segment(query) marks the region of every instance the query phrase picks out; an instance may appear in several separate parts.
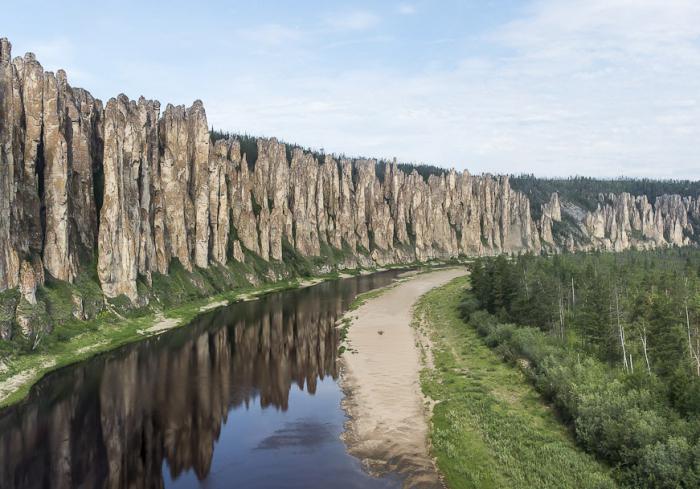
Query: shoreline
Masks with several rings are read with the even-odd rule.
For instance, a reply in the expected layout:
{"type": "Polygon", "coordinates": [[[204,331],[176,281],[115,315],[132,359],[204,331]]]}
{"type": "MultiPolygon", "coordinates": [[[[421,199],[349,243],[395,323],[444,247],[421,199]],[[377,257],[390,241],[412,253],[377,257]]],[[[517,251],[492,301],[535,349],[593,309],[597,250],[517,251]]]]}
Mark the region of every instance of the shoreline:
{"type": "Polygon", "coordinates": [[[123,318],[115,322],[104,320],[92,320],[94,328],[90,329],[90,322],[85,321],[86,331],[65,342],[58,343],[54,351],[48,352],[23,354],[12,358],[0,358],[0,410],[22,402],[27,396],[31,388],[49,373],[88,359],[117,349],[123,346],[157,336],[173,329],[184,327],[201,314],[241,301],[251,301],[272,293],[304,288],[328,281],[354,277],[394,269],[409,268],[422,265],[412,263],[394,265],[372,269],[352,269],[311,277],[268,283],[260,286],[235,289],[202,299],[189,302],[180,306],[163,311],[156,311],[140,317],[123,318]]]}
{"type": "Polygon", "coordinates": [[[437,488],[442,486],[437,468],[429,450],[429,402],[421,390],[420,373],[424,364],[422,344],[423,340],[413,325],[413,305],[427,292],[467,273],[461,266],[408,275],[388,287],[360,296],[341,321],[347,325],[345,345],[346,351],[340,359],[341,367],[340,384],[345,396],[341,405],[348,418],[342,438],[350,454],[360,459],[363,466],[370,474],[379,475],[389,472],[397,473],[403,480],[404,487],[437,488]]]}
{"type": "MultiPolygon", "coordinates": [[[[279,282],[260,287],[234,290],[204,299],[189,302],[181,306],[164,311],[157,311],[141,317],[124,318],[114,323],[103,321],[95,331],[87,331],[60,345],[58,350],[52,353],[23,354],[3,363],[4,367],[3,374],[15,369],[13,374],[0,376],[0,410],[22,402],[27,396],[31,388],[49,373],[89,359],[95,356],[115,350],[123,346],[157,336],[173,329],[184,327],[200,315],[239,301],[253,300],[271,293],[300,288],[306,286],[295,282],[279,282]]],[[[335,277],[328,277],[322,281],[335,279],[335,277]]]]}

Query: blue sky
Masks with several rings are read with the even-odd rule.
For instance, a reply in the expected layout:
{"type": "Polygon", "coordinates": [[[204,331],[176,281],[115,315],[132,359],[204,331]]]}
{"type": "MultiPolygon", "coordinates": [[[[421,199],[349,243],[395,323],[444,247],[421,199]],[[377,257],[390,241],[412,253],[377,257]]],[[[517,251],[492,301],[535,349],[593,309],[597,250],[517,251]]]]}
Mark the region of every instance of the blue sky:
{"type": "Polygon", "coordinates": [[[331,152],[431,163],[481,173],[534,173],[538,175],[642,176],[699,179],[700,167],[700,2],[688,0],[381,1],[135,2],[63,1],[33,1],[30,8],[16,1],[4,4],[0,35],[10,37],[15,57],[32,50],[46,69],[66,68],[71,85],[84,87],[104,100],[123,92],[134,99],[141,95],[166,103],[189,104],[198,97],[204,101],[210,125],[227,130],[275,137],[331,152]]]}

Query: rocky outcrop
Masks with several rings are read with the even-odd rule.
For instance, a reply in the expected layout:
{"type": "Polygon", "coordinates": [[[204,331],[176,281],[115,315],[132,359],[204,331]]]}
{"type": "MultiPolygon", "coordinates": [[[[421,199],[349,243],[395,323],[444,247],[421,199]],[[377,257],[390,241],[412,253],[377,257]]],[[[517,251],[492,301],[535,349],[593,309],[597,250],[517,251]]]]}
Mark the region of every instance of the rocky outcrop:
{"type": "Polygon", "coordinates": [[[194,265],[206,268],[207,264],[209,229],[209,141],[207,124],[202,101],[197,101],[190,107],[167,105],[159,124],[161,161],[160,169],[164,200],[165,234],[166,256],[177,258],[186,269],[191,271],[194,265]]]}
{"type": "MultiPolygon", "coordinates": [[[[49,275],[62,280],[73,281],[81,261],[89,261],[93,256],[97,231],[93,176],[95,168],[101,166],[101,103],[84,90],[72,88],[67,82],[66,74],[60,69],[56,74],[45,72],[32,53],[11,60],[10,43],[4,39],[0,42],[0,185],[2,189],[0,199],[0,289],[19,285],[21,272],[24,284],[28,279],[23,262],[40,259],[49,275]]],[[[38,283],[43,282],[43,271],[32,279],[38,283]]]]}
{"type": "MultiPolygon", "coordinates": [[[[162,199],[158,177],[158,103],[141,99],[137,103],[121,95],[116,99],[112,99],[107,103],[104,114],[104,197],[100,215],[100,227],[98,245],[98,274],[104,293],[110,298],[124,293],[133,300],[137,299],[136,281],[139,274],[149,277],[152,271],[167,272],[168,259],[161,259],[162,268],[158,268],[158,259],[156,251],[156,230],[163,231],[162,219],[163,211],[156,206],[162,199]]],[[[161,235],[160,241],[165,242],[161,235]]]]}
{"type": "Polygon", "coordinates": [[[190,272],[194,266],[207,267],[209,263],[210,229],[214,229],[212,244],[216,244],[214,259],[221,262],[225,257],[222,250],[220,220],[227,226],[227,211],[218,212],[220,202],[226,207],[224,160],[213,153],[210,159],[208,129],[202,104],[198,100],[191,108],[167,106],[161,118],[159,102],[141,99],[136,103],[123,95],[109,101],[105,110],[104,135],[104,201],[100,215],[98,258],[98,272],[104,292],[109,298],[124,294],[133,300],[137,298],[136,280],[142,275],[148,283],[154,271],[166,275],[171,258],[176,258],[190,272]],[[210,221],[210,206],[216,213],[216,222],[210,221]],[[210,183],[215,184],[214,193],[210,195],[210,183]]]}
{"type": "Polygon", "coordinates": [[[11,61],[11,44],[5,39],[0,39],[0,289],[18,287],[22,260],[31,255],[40,256],[42,252],[43,236],[40,214],[40,203],[36,164],[42,161],[39,172],[43,171],[43,156],[40,146],[43,106],[43,70],[31,54],[11,61]]]}
{"type": "Polygon", "coordinates": [[[553,194],[550,202],[543,205],[540,226],[542,240],[554,249],[587,250],[621,251],[633,248],[644,249],[673,246],[685,246],[698,243],[695,227],[700,221],[700,201],[695,197],[665,194],[656,198],[653,204],[644,196],[635,196],[625,192],[617,194],[600,194],[595,210],[587,211],[570,202],[565,202],[560,205],[557,194],[553,194]],[[563,219],[569,222],[569,230],[567,234],[555,236],[552,231],[552,224],[563,219]]]}
{"type": "MultiPolygon", "coordinates": [[[[403,171],[396,162],[339,158],[291,147],[274,139],[244,140],[246,149],[237,138],[210,140],[205,110],[200,100],[188,107],[167,105],[162,112],[159,102],[120,95],[103,105],[84,90],[71,87],[64,72],[46,73],[32,54],[11,60],[9,41],[0,39],[0,289],[19,288],[25,305],[35,305],[37,288],[44,283],[44,273],[70,283],[96,258],[97,272],[104,296],[111,298],[124,295],[141,304],[138,284],[152,285],[153,274],[167,274],[176,259],[186,271],[249,261],[253,254],[273,264],[299,256],[328,256],[339,266],[377,265],[470,255],[588,249],[622,250],[632,247],[681,246],[697,242],[695,227],[700,221],[699,199],[665,194],[653,201],[627,194],[601,195],[595,209],[585,210],[553,194],[533,219],[528,196],[513,189],[507,176],[477,175],[452,170],[420,174],[417,170],[403,171]]],[[[76,300],[75,316],[84,316],[76,300]]]]}
{"type": "Polygon", "coordinates": [[[235,176],[230,154],[231,146],[224,140],[218,140],[211,148],[211,154],[209,160],[209,214],[211,234],[211,257],[214,262],[221,264],[226,264],[228,260],[228,243],[230,231],[230,217],[231,213],[230,198],[236,198],[229,195],[229,188],[233,188],[232,180],[235,176]]]}
{"type": "Polygon", "coordinates": [[[556,248],[557,244],[553,235],[552,228],[555,222],[561,222],[562,218],[560,200],[557,192],[551,194],[550,201],[542,205],[542,211],[540,221],[541,237],[543,244],[547,245],[552,248],[556,248]]]}

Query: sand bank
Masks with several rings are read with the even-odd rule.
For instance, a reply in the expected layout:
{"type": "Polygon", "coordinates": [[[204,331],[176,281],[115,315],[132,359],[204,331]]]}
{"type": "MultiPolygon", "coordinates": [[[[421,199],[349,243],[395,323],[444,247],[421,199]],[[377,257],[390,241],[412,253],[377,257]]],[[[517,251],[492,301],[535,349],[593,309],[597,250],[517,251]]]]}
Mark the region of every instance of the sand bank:
{"type": "Polygon", "coordinates": [[[349,417],[343,437],[350,453],[359,458],[370,473],[380,474],[389,471],[397,473],[405,478],[405,487],[420,488],[441,487],[440,479],[428,449],[428,407],[420,388],[419,374],[422,367],[418,334],[412,326],[412,307],[419,297],[428,291],[466,273],[464,268],[455,268],[411,276],[379,296],[370,299],[357,309],[348,313],[352,321],[347,338],[349,350],[341,357],[341,383],[346,394],[342,405],[349,417]]]}

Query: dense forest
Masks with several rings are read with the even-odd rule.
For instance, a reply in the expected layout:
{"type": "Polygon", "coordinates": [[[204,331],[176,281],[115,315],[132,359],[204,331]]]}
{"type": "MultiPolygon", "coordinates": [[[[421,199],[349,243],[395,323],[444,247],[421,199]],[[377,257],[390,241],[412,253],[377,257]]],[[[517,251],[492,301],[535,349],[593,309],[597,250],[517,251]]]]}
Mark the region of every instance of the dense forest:
{"type": "Polygon", "coordinates": [[[481,333],[487,343],[530,375],[537,389],[555,406],[562,417],[572,428],[579,444],[610,464],[621,484],[628,487],[672,488],[700,487],[700,249],[685,248],[646,252],[633,251],[617,254],[596,253],[540,257],[530,256],[486,258],[476,260],[471,267],[471,290],[466,291],[460,307],[464,318],[481,333]]]}

